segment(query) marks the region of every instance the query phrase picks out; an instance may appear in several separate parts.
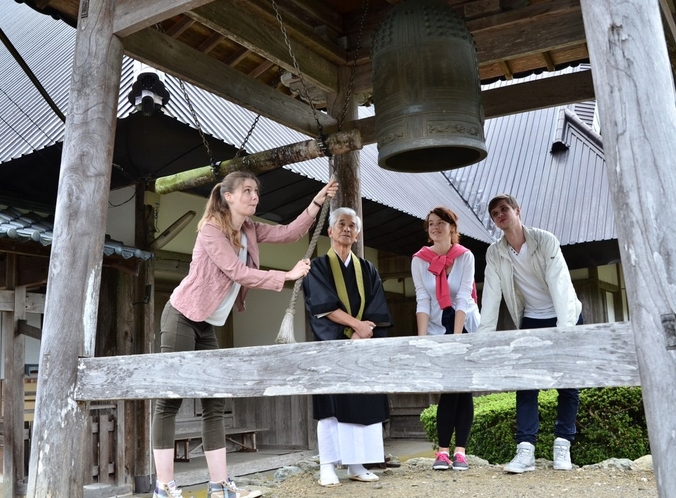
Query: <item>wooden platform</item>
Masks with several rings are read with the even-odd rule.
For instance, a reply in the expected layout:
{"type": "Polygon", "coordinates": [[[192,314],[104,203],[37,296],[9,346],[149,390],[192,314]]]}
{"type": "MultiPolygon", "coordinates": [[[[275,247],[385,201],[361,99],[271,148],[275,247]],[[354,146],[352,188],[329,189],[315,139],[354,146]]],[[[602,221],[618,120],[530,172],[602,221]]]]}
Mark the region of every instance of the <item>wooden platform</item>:
{"type": "MultiPolygon", "coordinates": [[[[241,428],[229,427],[225,429],[226,440],[231,442],[238,446],[238,451],[254,452],[258,451],[257,447],[256,436],[257,432],[261,432],[268,429],[246,428],[241,428]]],[[[197,431],[176,435],[174,443],[174,461],[181,462],[190,462],[190,444],[193,439],[201,439],[201,432],[197,431]]]]}

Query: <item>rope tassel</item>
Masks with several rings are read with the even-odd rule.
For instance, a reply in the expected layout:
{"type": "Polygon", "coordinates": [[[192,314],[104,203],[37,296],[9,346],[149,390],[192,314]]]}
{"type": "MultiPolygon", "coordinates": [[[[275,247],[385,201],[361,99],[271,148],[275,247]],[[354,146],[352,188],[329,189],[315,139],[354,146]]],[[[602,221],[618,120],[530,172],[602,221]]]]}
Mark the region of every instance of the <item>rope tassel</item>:
{"type": "MultiPolygon", "coordinates": [[[[303,278],[299,278],[294,285],[291,300],[281,324],[279,332],[275,341],[278,344],[289,344],[296,343],[294,332],[294,317],[297,298],[302,284],[303,278]]],[[[325,222],[329,208],[329,200],[328,196],[325,200],[319,215],[319,218],[309,245],[304,257],[304,259],[309,259],[312,255],[316,246],[318,239],[325,222]]]]}

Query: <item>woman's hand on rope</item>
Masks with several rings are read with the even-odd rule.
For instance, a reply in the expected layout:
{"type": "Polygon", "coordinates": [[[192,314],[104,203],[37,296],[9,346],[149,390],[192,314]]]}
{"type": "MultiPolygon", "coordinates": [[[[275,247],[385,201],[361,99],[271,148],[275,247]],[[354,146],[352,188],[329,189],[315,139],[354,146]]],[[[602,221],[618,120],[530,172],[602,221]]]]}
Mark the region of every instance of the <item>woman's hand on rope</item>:
{"type": "Polygon", "coordinates": [[[313,216],[317,214],[323,205],[327,200],[327,198],[332,198],[337,194],[339,183],[332,178],[318,193],[313,199],[312,203],[308,208],[308,212],[313,216]]]}
{"type": "Polygon", "coordinates": [[[296,264],[292,270],[286,272],[285,277],[286,280],[297,280],[306,276],[310,270],[311,267],[309,259],[302,259],[296,264]]]}

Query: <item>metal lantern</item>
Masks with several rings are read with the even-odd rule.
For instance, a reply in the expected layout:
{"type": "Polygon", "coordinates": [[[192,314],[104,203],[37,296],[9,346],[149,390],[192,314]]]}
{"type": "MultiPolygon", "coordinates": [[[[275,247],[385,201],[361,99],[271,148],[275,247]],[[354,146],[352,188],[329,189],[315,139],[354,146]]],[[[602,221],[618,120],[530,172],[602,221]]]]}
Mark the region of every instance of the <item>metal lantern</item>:
{"type": "Polygon", "coordinates": [[[372,45],[373,91],[380,166],[386,169],[404,172],[425,172],[455,169],[482,161],[487,155],[483,128],[484,116],[482,107],[476,50],[472,37],[463,20],[442,0],[410,0],[395,6],[376,30],[372,45]]]}

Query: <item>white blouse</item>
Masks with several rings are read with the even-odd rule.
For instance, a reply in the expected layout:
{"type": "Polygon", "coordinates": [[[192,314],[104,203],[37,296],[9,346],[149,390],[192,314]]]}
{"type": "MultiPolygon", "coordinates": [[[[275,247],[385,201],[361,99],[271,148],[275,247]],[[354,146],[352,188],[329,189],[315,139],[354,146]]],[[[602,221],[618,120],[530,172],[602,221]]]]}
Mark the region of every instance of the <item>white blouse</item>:
{"type": "MultiPolygon", "coordinates": [[[[480,315],[478,307],[471,295],[474,278],[475,261],[472,253],[468,251],[455,259],[453,266],[447,277],[452,305],[456,311],[464,311],[466,315],[465,328],[468,332],[474,332],[478,329],[480,322],[480,315]]],[[[442,324],[442,311],[436,296],[436,277],[428,271],[429,263],[417,257],[412,257],[411,270],[415,287],[417,304],[416,313],[425,313],[429,315],[428,334],[433,335],[442,335],[447,332],[442,324]]]]}

